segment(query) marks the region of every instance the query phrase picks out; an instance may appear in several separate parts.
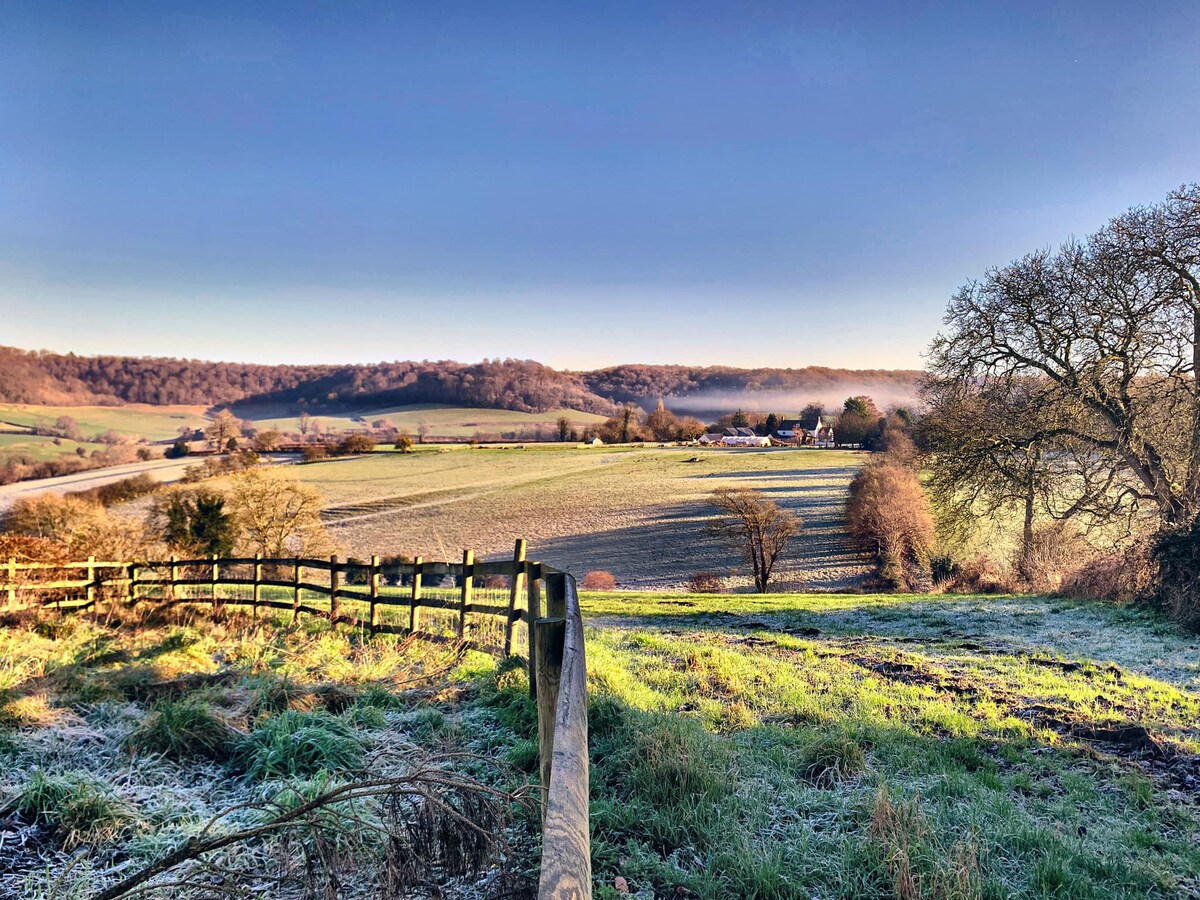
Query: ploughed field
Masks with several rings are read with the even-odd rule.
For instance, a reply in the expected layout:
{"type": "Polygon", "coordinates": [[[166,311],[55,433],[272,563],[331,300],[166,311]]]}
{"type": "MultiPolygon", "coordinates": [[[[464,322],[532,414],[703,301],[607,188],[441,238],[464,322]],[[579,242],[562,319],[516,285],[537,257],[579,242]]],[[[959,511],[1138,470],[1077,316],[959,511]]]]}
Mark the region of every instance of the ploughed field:
{"type": "MultiPolygon", "coordinates": [[[[811,898],[1194,897],[1200,889],[1200,643],[1151,615],[1128,609],[1039,598],[836,595],[703,595],[619,593],[583,594],[589,672],[593,858],[597,897],[680,897],[811,898]]],[[[202,834],[221,834],[262,824],[266,799],[285,810],[333,785],[431,767],[506,792],[536,782],[536,722],[523,669],[439,645],[330,629],[320,620],[258,622],[233,614],[193,619],[183,609],[120,626],[76,618],[10,624],[0,637],[0,896],[84,898],[202,834]],[[209,818],[232,809],[206,833],[209,818]]],[[[281,896],[376,896],[394,872],[381,831],[393,806],[365,803],[324,813],[325,832],[260,835],[164,874],[152,896],[281,896]]],[[[427,869],[405,874],[448,897],[526,897],[537,863],[537,815],[526,805],[460,805],[504,844],[466,860],[433,855],[427,869]]]]}
{"type": "Polygon", "coordinates": [[[620,586],[653,589],[680,587],[697,571],[731,574],[730,587],[750,584],[736,552],[706,533],[705,524],[716,512],[708,497],[721,487],[752,487],[802,517],[806,527],[785,552],[776,577],[781,589],[844,589],[856,585],[871,568],[844,532],[844,507],[847,485],[866,457],[858,452],[821,450],[743,450],[578,448],[574,445],[530,445],[528,449],[451,449],[404,454],[383,454],[297,466],[290,473],[320,488],[325,498],[325,521],[337,541],[352,555],[363,556],[382,551],[443,559],[463,546],[488,556],[511,552],[516,537],[529,539],[531,554],[580,575],[594,569],[612,571],[620,586]]]}

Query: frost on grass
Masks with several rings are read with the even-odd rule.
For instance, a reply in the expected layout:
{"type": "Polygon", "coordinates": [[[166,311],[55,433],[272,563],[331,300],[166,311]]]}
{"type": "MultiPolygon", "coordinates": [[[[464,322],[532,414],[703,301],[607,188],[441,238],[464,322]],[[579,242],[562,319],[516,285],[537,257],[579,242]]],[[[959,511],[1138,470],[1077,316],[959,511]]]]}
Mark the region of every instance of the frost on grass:
{"type": "Polygon", "coordinates": [[[414,642],[333,633],[318,623],[258,623],[234,616],[216,623],[174,619],[127,630],[101,628],[87,622],[37,624],[0,632],[0,708],[9,712],[0,725],[0,897],[90,897],[125,886],[159,897],[260,896],[402,896],[435,890],[448,897],[522,896],[529,883],[535,821],[524,776],[504,761],[527,736],[496,731],[496,714],[476,696],[494,677],[495,663],[488,657],[414,642]]]}

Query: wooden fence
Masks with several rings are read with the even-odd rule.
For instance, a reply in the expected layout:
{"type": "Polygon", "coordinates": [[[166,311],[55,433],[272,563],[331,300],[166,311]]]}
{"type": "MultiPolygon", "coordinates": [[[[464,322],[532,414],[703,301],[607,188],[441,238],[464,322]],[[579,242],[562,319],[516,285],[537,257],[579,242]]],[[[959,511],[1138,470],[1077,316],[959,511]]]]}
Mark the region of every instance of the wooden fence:
{"type": "Polygon", "coordinates": [[[511,559],[478,562],[468,549],[459,562],[383,562],[377,555],[366,561],[303,558],[217,557],[128,562],[96,560],[55,563],[0,562],[0,590],[9,612],[35,608],[72,612],[109,610],[136,603],[249,605],[257,617],[263,609],[308,614],[376,633],[415,633],[434,639],[450,638],[506,656],[516,655],[518,627],[524,623],[531,694],[537,702],[541,778],[543,787],[543,834],[539,900],[588,900],[591,896],[586,670],[582,622],[574,576],[526,558],[526,542],[518,539],[511,559]],[[425,619],[435,613],[448,621],[452,636],[427,630],[425,619]],[[481,598],[479,585],[491,576],[504,576],[506,585],[482,592],[493,596],[481,598]],[[479,637],[490,620],[495,641],[479,637]]]}

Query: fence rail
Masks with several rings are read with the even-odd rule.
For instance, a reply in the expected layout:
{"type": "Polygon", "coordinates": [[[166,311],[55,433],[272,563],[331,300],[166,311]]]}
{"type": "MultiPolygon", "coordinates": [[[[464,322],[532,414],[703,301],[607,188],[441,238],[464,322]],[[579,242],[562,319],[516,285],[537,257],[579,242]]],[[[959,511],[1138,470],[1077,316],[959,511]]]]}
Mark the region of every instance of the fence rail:
{"type": "Polygon", "coordinates": [[[6,596],[8,612],[34,608],[78,612],[127,603],[250,605],[256,617],[262,609],[309,614],[376,633],[415,633],[436,639],[445,637],[425,629],[427,613],[450,613],[454,639],[508,656],[515,656],[517,625],[525,624],[530,692],[537,702],[543,829],[539,900],[591,900],[586,663],[582,621],[575,580],[572,575],[526,558],[526,542],[519,539],[509,560],[475,561],[473,551],[464,551],[461,562],[423,561],[383,563],[378,555],[365,562],[327,558],[214,557],[133,561],[86,560],[55,563],[0,561],[0,596],[6,596]],[[466,637],[484,618],[503,625],[501,644],[466,637]],[[485,601],[506,595],[503,602],[479,602],[477,580],[504,575],[506,587],[489,589],[485,601]],[[385,622],[385,609],[406,610],[407,622],[385,622]],[[220,595],[219,588],[249,589],[249,596],[220,595]],[[431,579],[453,579],[452,588],[430,586],[431,579]],[[324,596],[329,602],[315,606],[304,594],[324,596]],[[360,604],[366,608],[352,610],[345,604],[360,604]],[[77,571],[82,577],[62,577],[77,571]]]}

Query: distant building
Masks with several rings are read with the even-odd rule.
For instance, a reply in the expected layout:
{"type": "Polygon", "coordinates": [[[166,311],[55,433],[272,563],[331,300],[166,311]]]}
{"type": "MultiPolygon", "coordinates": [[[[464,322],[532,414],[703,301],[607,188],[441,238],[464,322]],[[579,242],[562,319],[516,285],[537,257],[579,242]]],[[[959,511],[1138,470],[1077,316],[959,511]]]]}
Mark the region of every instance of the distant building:
{"type": "Polygon", "coordinates": [[[746,427],[732,427],[726,429],[720,439],[721,444],[727,446],[748,446],[763,447],[770,446],[771,442],[769,437],[759,436],[753,429],[746,427]]]}
{"type": "Polygon", "coordinates": [[[836,446],[834,430],[833,426],[825,422],[822,416],[806,419],[784,420],[775,434],[780,439],[800,445],[806,445],[818,447],[832,447],[836,446]]]}

